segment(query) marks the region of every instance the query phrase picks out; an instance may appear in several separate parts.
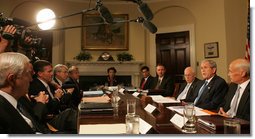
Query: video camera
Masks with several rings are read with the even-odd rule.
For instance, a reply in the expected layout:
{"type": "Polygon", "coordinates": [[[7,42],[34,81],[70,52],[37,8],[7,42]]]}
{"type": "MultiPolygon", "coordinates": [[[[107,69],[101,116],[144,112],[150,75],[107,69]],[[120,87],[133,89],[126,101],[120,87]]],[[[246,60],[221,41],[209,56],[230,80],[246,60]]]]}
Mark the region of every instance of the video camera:
{"type": "Polygon", "coordinates": [[[21,45],[22,44],[26,46],[24,47],[37,47],[41,46],[42,38],[37,37],[37,31],[30,29],[22,25],[15,23],[15,19],[3,17],[3,13],[0,13],[0,32],[1,36],[5,39],[10,40],[14,39],[19,41],[21,45]],[[8,25],[13,25],[16,29],[16,31],[14,35],[9,33],[3,32],[5,26],[7,26],[8,25]],[[26,37],[30,37],[31,39],[31,40],[28,45],[24,41],[26,37]]]}

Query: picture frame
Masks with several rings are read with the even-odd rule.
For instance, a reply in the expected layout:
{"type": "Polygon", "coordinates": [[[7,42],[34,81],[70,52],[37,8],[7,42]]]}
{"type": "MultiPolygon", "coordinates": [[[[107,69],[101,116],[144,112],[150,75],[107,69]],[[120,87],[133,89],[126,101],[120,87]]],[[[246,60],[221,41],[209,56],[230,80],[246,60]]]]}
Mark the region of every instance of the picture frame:
{"type": "Polygon", "coordinates": [[[207,58],[215,58],[219,57],[219,53],[218,42],[212,42],[210,43],[205,43],[204,46],[204,57],[207,58]]]}
{"type": "MultiPolygon", "coordinates": [[[[125,51],[129,49],[128,44],[129,29],[129,25],[128,22],[119,22],[121,23],[108,24],[104,24],[93,26],[83,27],[82,30],[82,50],[100,50],[98,51],[104,50],[102,51],[108,50],[112,50],[125,51]]],[[[96,24],[100,23],[104,23],[104,21],[102,17],[98,14],[83,14],[82,17],[82,24],[83,26],[96,24]]],[[[114,21],[128,21],[128,14],[112,14],[114,21]]]]}

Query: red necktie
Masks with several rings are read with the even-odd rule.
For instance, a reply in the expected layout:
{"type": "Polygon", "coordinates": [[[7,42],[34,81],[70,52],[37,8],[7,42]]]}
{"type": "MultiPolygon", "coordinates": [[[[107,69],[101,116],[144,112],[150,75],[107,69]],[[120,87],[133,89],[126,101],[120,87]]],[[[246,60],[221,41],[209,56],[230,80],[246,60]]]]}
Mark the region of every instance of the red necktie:
{"type": "Polygon", "coordinates": [[[141,86],[141,89],[145,89],[144,88],[146,82],[145,78],[141,86]]]}

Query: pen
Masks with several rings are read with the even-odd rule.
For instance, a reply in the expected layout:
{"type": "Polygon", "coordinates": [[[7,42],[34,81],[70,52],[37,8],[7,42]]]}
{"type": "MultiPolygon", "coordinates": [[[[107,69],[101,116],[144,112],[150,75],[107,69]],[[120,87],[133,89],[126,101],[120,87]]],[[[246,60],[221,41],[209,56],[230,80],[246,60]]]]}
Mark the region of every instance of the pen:
{"type": "Polygon", "coordinates": [[[210,122],[205,121],[201,119],[198,119],[198,122],[213,129],[216,130],[216,128],[215,124],[214,124],[210,122]]]}

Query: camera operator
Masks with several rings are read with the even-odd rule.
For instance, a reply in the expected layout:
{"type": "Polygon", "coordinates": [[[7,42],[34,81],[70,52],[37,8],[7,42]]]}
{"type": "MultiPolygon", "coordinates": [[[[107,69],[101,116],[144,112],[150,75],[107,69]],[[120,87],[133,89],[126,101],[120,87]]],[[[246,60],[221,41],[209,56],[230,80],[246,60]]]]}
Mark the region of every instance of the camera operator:
{"type": "MultiPolygon", "coordinates": [[[[1,33],[0,36],[0,53],[2,53],[6,51],[8,50],[6,50],[8,45],[9,45],[10,41],[2,37],[1,33]]],[[[3,34],[7,34],[14,35],[16,31],[16,28],[12,25],[8,25],[4,28],[3,33],[3,34]]]]}

